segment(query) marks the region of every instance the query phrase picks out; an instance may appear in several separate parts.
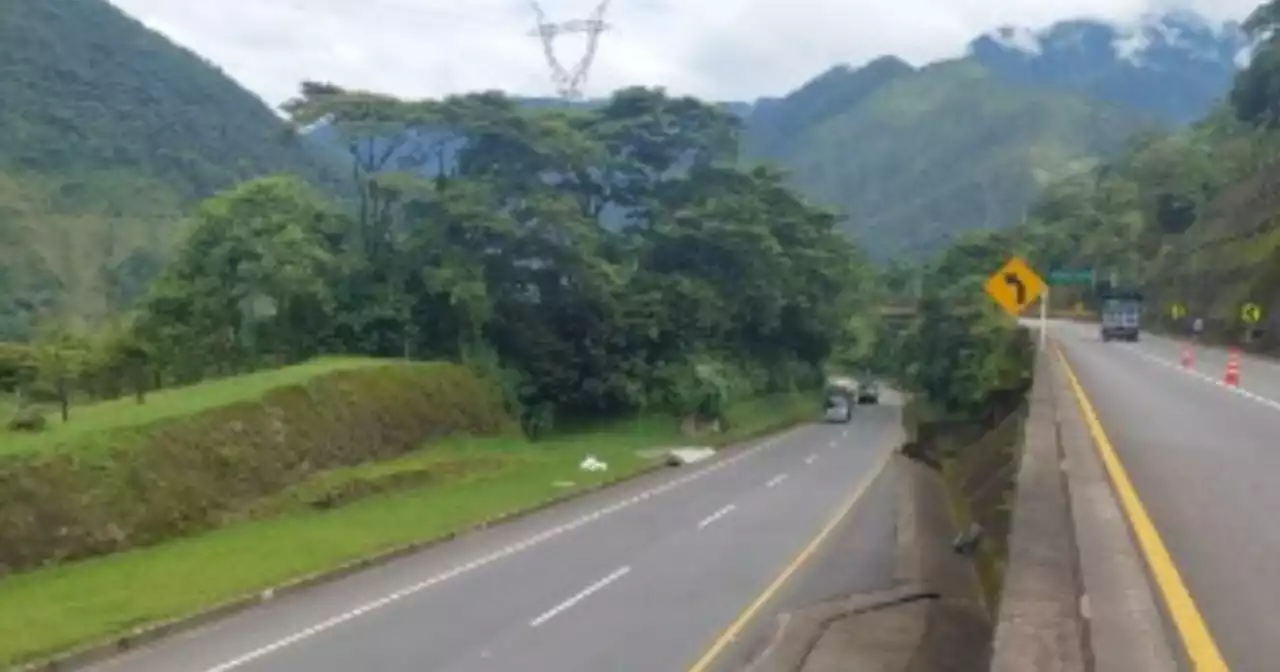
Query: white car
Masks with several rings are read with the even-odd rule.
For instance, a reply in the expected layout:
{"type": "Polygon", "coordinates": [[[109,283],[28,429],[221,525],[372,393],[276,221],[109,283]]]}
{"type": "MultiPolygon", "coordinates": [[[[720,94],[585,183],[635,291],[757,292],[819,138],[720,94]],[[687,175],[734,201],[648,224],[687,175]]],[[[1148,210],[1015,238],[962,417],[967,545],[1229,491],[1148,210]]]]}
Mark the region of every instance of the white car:
{"type": "Polygon", "coordinates": [[[828,422],[839,422],[846,423],[851,421],[852,417],[852,405],[849,400],[841,396],[828,397],[825,419],[828,422]]]}

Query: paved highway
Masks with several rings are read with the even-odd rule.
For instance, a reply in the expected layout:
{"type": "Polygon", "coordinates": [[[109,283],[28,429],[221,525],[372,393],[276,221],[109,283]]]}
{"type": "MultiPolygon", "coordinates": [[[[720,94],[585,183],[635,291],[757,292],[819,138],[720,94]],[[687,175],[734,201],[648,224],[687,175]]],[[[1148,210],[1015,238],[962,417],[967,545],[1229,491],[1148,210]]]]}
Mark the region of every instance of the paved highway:
{"type": "MultiPolygon", "coordinates": [[[[825,572],[831,588],[876,590],[891,583],[893,499],[877,477],[900,436],[899,407],[891,403],[876,407],[860,407],[850,425],[809,425],[701,464],[660,472],[458,540],[312,591],[280,599],[243,614],[104,663],[92,669],[137,672],[401,672],[624,671],[649,672],[736,669],[750,635],[766,628],[772,611],[796,596],[795,586],[814,582],[813,572],[825,572]],[[875,544],[853,545],[834,570],[824,569],[817,537],[846,538],[855,519],[875,544]],[[870,512],[854,503],[875,503],[870,512]]],[[[829,597],[819,585],[812,599],[829,597]]]]}
{"type": "MultiPolygon", "coordinates": [[[[1105,432],[1191,598],[1190,603],[1167,605],[1171,632],[1193,632],[1197,623],[1205,626],[1214,645],[1197,647],[1204,669],[1215,669],[1213,647],[1232,671],[1259,672],[1280,669],[1280,645],[1275,618],[1280,599],[1280,364],[1256,357],[1243,357],[1238,390],[1221,385],[1227,358],[1225,351],[1199,347],[1194,368],[1184,369],[1180,366],[1181,343],[1145,333],[1139,343],[1101,343],[1095,325],[1053,322],[1050,333],[1060,343],[1105,432]]],[[[1167,572],[1156,584],[1174,594],[1175,577],[1167,572]]]]}

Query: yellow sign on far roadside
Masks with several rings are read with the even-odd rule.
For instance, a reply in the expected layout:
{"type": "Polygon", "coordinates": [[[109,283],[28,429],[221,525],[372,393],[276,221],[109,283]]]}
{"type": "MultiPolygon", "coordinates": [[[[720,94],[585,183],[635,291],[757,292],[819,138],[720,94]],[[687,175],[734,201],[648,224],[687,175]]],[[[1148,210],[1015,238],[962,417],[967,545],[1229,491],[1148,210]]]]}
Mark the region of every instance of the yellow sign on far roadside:
{"type": "Polygon", "coordinates": [[[985,292],[1010,315],[1016,317],[1028,306],[1043,294],[1046,288],[1044,281],[1020,258],[1012,257],[998,271],[988,278],[984,285],[985,292]]]}
{"type": "Polygon", "coordinates": [[[1255,324],[1262,320],[1262,310],[1260,306],[1255,303],[1247,303],[1242,306],[1241,315],[1244,322],[1251,324],[1255,324]]]}
{"type": "Polygon", "coordinates": [[[1175,319],[1181,319],[1187,316],[1187,309],[1182,303],[1175,303],[1171,305],[1170,310],[1171,317],[1175,319]]]}

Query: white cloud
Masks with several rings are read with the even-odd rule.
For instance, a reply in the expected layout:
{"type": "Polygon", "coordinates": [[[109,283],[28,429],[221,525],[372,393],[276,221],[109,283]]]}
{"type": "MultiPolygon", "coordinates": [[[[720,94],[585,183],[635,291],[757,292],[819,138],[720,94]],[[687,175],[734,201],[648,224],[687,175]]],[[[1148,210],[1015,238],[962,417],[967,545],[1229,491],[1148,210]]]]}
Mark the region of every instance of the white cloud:
{"type": "MultiPolygon", "coordinates": [[[[895,54],[917,64],[953,56],[973,37],[1005,23],[1037,28],[1065,18],[1090,17],[1126,23],[1151,10],[1194,9],[1216,20],[1243,17],[1259,0],[613,0],[605,19],[613,28],[603,36],[586,91],[593,96],[629,84],[662,85],[673,91],[720,99],[743,99],[782,94],[836,63],[860,64],[883,54],[895,54]]],[[[480,89],[501,89],[528,95],[550,95],[554,92],[538,39],[527,34],[534,26],[534,14],[525,0],[216,0],[110,0],[140,20],[220,65],[225,71],[274,105],[292,96],[301,80],[312,79],[409,97],[428,97],[480,89]]],[[[542,0],[551,21],[585,18],[599,0],[542,0]]],[[[572,66],[584,46],[582,36],[567,36],[556,43],[564,62],[572,66]]]]}

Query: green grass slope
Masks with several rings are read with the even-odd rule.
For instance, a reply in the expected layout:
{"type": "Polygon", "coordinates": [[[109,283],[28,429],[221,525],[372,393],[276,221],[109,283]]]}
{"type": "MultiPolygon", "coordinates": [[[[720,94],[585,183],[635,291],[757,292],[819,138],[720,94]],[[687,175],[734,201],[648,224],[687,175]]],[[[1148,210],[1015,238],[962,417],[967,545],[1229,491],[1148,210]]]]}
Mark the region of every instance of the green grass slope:
{"type": "Polygon", "coordinates": [[[1128,139],[1155,124],[1126,111],[1072,93],[1013,87],[971,61],[961,60],[933,65],[908,74],[882,78],[884,83],[838,114],[823,115],[817,123],[792,132],[791,141],[773,155],[791,172],[792,182],[814,200],[848,215],[847,228],[877,257],[932,252],[967,230],[1007,226],[1018,221],[1040,188],[1062,176],[1088,169],[1103,155],[1121,148],[1128,139]]]}
{"type": "Polygon", "coordinates": [[[337,183],[306,149],[287,135],[285,124],[269,107],[201,58],[152,31],[103,0],[44,0],[0,3],[0,264],[0,338],[26,335],[36,309],[59,311],[90,319],[99,318],[134,297],[159,264],[190,203],[238,181],[270,173],[290,172],[327,185],[337,183]]]}
{"type": "Polygon", "coordinates": [[[140,547],[254,517],[257,504],[325,470],[398,458],[426,442],[459,435],[479,436],[506,433],[514,428],[497,389],[460,364],[357,360],[324,360],[286,369],[201,384],[157,394],[141,407],[119,400],[79,409],[69,423],[23,441],[0,434],[0,539],[0,575],[58,561],[88,557],[140,547]]]}
{"type": "Polygon", "coordinates": [[[56,418],[56,408],[47,409],[50,423],[43,432],[31,434],[13,432],[0,427],[0,456],[31,451],[65,449],[76,450],[121,447],[117,439],[124,437],[126,444],[134,437],[129,433],[118,433],[117,430],[135,429],[163,421],[189,416],[223,406],[256,400],[272,390],[306,383],[317,377],[341,371],[388,365],[384,360],[354,357],[323,357],[298,365],[213,380],[193,385],[155,391],[148,394],[141,405],[131,396],[74,407],[66,424],[56,418]]]}

